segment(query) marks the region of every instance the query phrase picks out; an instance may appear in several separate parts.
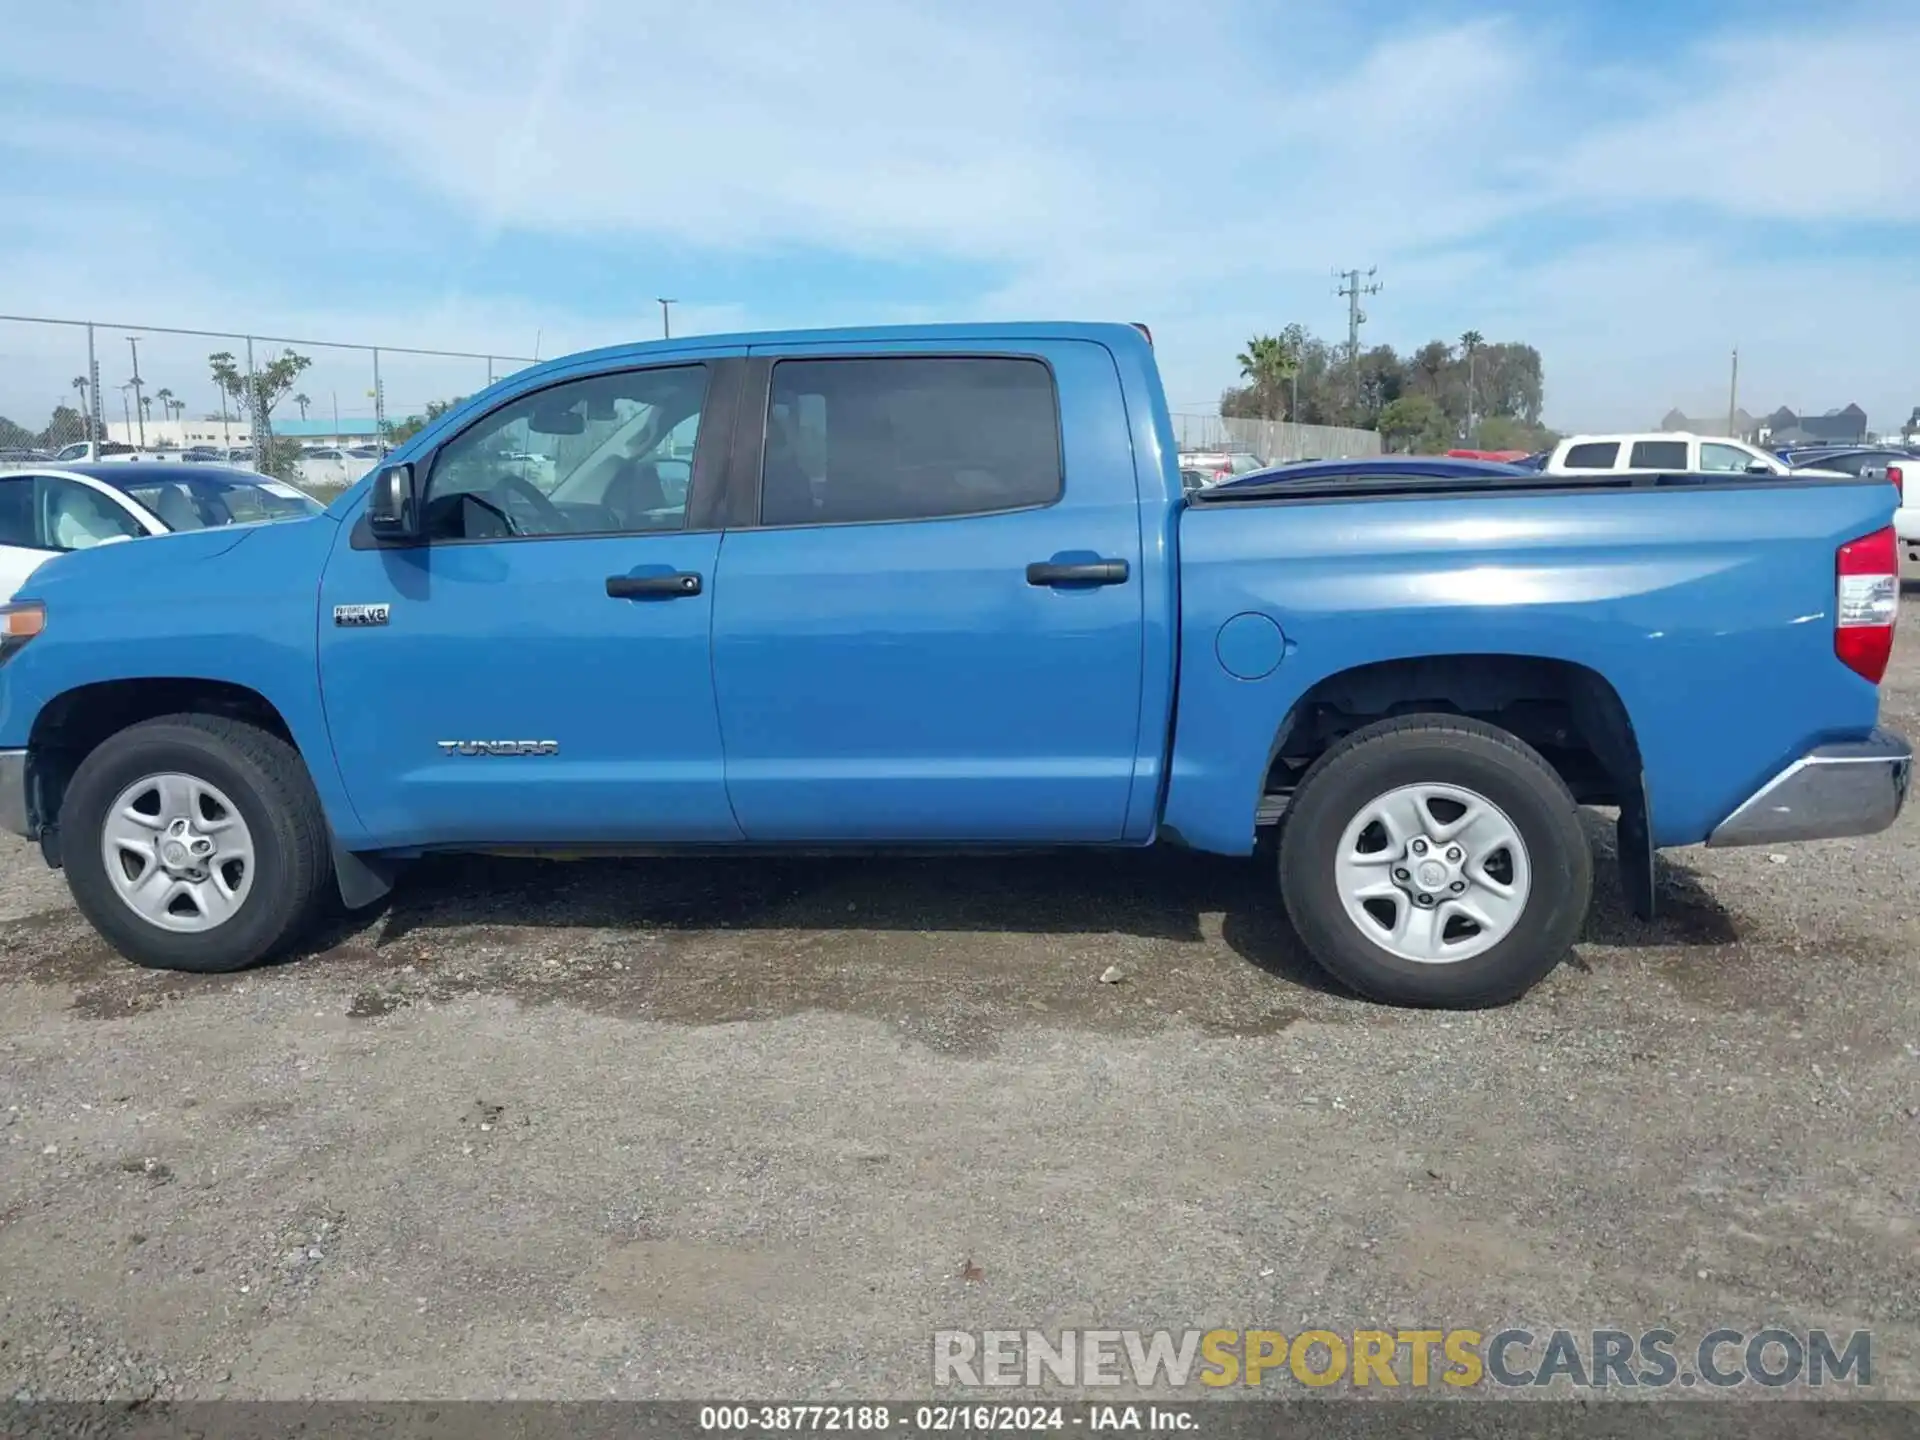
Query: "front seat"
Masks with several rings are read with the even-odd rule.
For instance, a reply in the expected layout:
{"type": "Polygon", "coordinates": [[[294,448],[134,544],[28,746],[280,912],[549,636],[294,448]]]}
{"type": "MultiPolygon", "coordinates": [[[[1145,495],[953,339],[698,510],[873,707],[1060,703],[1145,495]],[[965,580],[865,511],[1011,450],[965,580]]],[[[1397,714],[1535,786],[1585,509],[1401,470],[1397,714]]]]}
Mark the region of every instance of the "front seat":
{"type": "Polygon", "coordinates": [[[87,549],[109,541],[126,537],[127,528],[103,499],[90,490],[76,486],[62,490],[56,497],[49,531],[53,545],[58,549],[68,551],[87,549]]]}
{"type": "Polygon", "coordinates": [[[663,486],[656,464],[640,459],[627,459],[609,479],[603,498],[603,504],[615,528],[623,529],[646,528],[641,522],[650,513],[669,509],[663,486]]]}
{"type": "Polygon", "coordinates": [[[171,531],[194,530],[202,527],[202,520],[191,499],[180,486],[168,485],[160,491],[151,507],[157,518],[171,531]]]}

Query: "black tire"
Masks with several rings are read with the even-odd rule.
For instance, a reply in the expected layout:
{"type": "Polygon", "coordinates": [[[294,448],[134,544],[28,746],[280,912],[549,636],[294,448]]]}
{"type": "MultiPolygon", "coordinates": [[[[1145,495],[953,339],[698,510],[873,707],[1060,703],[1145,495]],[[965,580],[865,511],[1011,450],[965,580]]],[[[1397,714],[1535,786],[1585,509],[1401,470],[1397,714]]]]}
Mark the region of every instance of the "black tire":
{"type": "Polygon", "coordinates": [[[281,951],[308,930],[333,883],[329,833],[321,806],[301,756],[287,742],[252,725],[211,715],[179,714],[142,722],[108,738],[85,759],[67,789],[60,816],[62,858],[75,901],[88,920],[127,959],[150,968],[206,973],[236,971],[281,951]],[[255,875],[238,913],[214,929],[178,934],[148,921],[122,900],[107,874],[101,839],[107,810],[126,788],[147,776],[168,771],[191,775],[216,785],[239,809],[255,844],[255,875]]]}
{"type": "Polygon", "coordinates": [[[1280,841],[1279,874],[1284,902],[1302,941],[1324,968],[1357,992],[1385,1003],[1423,1007],[1474,1008],[1506,1003],[1525,993],[1566,957],[1586,921],[1592,890],[1592,856],[1571,792],[1538,752],[1506,731],[1465,717],[1413,715],[1370,724],[1333,747],[1308,770],[1287,807],[1280,841]],[[1376,944],[1348,914],[1335,881],[1335,855],[1347,828],[1366,806],[1393,789],[1411,784],[1450,784],[1474,791],[1504,810],[1525,844],[1533,882],[1524,909],[1509,934],[1478,956],[1439,963],[1407,960],[1376,944]]]}

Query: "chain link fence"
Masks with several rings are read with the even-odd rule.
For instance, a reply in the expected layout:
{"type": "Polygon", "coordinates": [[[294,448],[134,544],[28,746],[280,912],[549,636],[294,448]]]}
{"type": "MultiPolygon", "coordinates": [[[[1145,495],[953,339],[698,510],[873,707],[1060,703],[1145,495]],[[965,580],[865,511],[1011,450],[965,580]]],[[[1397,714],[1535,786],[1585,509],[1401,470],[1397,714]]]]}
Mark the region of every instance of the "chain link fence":
{"type": "Polygon", "coordinates": [[[1358,458],[1382,454],[1381,435],[1371,430],[1194,414],[1173,414],[1172,419],[1181,451],[1251,452],[1268,465],[1315,459],[1358,458]]]}
{"type": "Polygon", "coordinates": [[[525,357],[43,317],[0,316],[0,469],[83,459],[217,461],[257,469],[323,494],[356,481],[432,403],[460,400],[533,362],[525,357]]]}
{"type": "MultiPolygon", "coordinates": [[[[462,400],[533,361],[525,357],[46,317],[0,316],[0,469],[90,458],[213,460],[258,469],[322,494],[355,482],[431,406],[462,400]]],[[[1379,455],[1382,438],[1373,431],[1186,413],[1172,416],[1181,449],[1249,451],[1266,463],[1379,455]]]]}

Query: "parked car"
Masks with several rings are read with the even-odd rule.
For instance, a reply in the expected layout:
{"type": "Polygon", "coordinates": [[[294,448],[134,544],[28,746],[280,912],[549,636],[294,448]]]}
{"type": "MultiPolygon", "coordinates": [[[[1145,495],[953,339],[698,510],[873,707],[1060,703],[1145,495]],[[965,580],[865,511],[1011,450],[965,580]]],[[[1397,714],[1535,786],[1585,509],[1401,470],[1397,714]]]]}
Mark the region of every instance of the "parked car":
{"type": "Polygon", "coordinates": [[[115,442],[74,442],[62,447],[49,457],[54,463],[65,465],[69,463],[136,453],[133,446],[115,442]]]}
{"type": "Polygon", "coordinates": [[[1898,604],[1890,488],[1851,477],[1820,485],[1556,476],[1463,461],[1457,474],[1319,475],[1291,467],[1183,496],[1170,418],[1147,337],[1120,324],[932,326],[652,341],[534,366],[427,426],[320,516],[61,555],[0,616],[0,824],[39,843],[99,932],[140,964],[229,971],[286,948],[307,930],[331,889],[351,908],[379,901],[408,857],[459,848],[541,853],[1176,845],[1241,857],[1276,823],[1279,892],[1308,950],[1353,988],[1391,1002],[1461,1006],[1511,1000],[1562,960],[1585,924],[1595,863],[1576,806],[1615,806],[1623,888],[1639,914],[1652,914],[1654,847],[1782,843],[1881,830],[1903,805],[1912,750],[1876,721],[1898,604]],[[538,491],[499,452],[510,447],[562,456],[551,493],[538,491]],[[677,430],[696,446],[686,490],[663,483],[677,430]]]}
{"type": "Polygon", "coordinates": [[[10,464],[32,463],[44,461],[49,457],[41,450],[25,447],[0,447],[0,464],[10,464]]]}
{"type": "Polygon", "coordinates": [[[1236,476],[1254,472],[1265,468],[1265,462],[1250,451],[1182,451],[1179,456],[1179,464],[1182,469],[1196,470],[1208,477],[1207,483],[1212,484],[1236,476]]]}
{"type": "Polygon", "coordinates": [[[303,518],[320,513],[320,507],[295,489],[252,473],[207,466],[142,467],[103,462],[16,470],[0,474],[0,598],[10,598],[42,565],[57,555],[129,539],[264,520],[303,518]]]}
{"type": "MultiPolygon", "coordinates": [[[[1672,432],[1651,432],[1638,434],[1578,435],[1564,439],[1553,448],[1543,469],[1550,473],[1683,473],[1690,472],[1786,476],[1796,468],[1777,456],[1740,440],[1672,432]]],[[[1814,473],[1805,466],[1802,473],[1814,473]]]]}

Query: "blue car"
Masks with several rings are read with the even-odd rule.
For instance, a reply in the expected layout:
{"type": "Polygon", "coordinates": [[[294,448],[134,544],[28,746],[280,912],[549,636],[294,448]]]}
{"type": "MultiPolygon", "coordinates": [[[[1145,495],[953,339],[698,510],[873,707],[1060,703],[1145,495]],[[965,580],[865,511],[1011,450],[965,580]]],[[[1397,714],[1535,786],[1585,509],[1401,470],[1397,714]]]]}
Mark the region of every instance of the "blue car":
{"type": "Polygon", "coordinates": [[[703,336],[612,347],[516,372],[427,426],[320,514],[276,524],[200,529],[55,557],[0,614],[0,825],[37,841],[99,933],[139,964],[229,971],[298,944],[331,892],[350,907],[378,903],[410,858],[446,850],[587,853],[1176,846],[1245,857],[1277,826],[1270,876],[1310,953],[1354,989],[1390,1003],[1476,1007],[1516,998],[1570,953],[1590,906],[1595,861],[1577,807],[1614,806],[1623,886],[1638,912],[1652,914],[1657,846],[1768,844],[1877,832],[1901,811],[1912,751],[1877,721],[1898,604],[1891,485],[1853,478],[1546,474],[1482,462],[1387,457],[1286,466],[1187,494],[1149,337],[1129,325],[1042,323],[703,336]]]}

